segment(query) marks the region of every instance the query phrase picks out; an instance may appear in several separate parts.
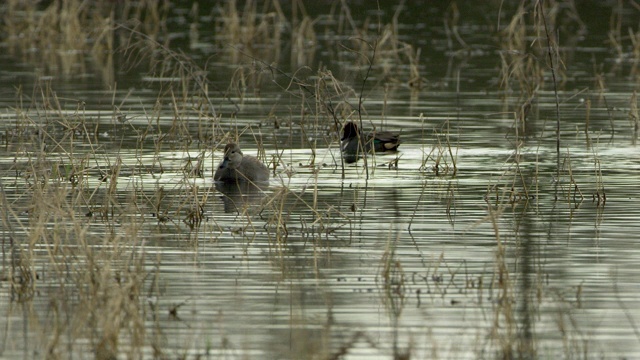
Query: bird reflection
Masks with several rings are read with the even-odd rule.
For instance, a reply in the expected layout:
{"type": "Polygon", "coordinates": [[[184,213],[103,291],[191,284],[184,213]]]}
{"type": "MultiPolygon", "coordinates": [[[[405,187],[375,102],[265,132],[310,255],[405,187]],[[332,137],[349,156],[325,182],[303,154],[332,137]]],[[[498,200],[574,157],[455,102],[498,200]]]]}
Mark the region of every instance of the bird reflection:
{"type": "Polygon", "coordinates": [[[262,199],[265,195],[264,191],[268,188],[268,184],[264,184],[241,181],[237,182],[216,182],[215,185],[216,190],[222,194],[221,198],[224,205],[224,213],[242,212],[245,209],[255,205],[259,205],[262,199]]]}

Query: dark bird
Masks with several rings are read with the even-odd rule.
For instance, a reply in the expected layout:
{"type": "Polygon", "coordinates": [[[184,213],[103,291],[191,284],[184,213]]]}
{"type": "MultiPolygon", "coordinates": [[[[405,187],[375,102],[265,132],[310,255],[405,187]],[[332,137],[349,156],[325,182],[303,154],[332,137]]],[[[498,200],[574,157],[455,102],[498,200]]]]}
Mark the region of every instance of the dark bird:
{"type": "Polygon", "coordinates": [[[344,126],[342,132],[341,144],[342,152],[345,162],[350,163],[355,162],[361,155],[368,153],[376,152],[396,151],[400,144],[399,135],[387,131],[379,132],[371,132],[364,135],[359,129],[355,122],[347,122],[344,126]]]}

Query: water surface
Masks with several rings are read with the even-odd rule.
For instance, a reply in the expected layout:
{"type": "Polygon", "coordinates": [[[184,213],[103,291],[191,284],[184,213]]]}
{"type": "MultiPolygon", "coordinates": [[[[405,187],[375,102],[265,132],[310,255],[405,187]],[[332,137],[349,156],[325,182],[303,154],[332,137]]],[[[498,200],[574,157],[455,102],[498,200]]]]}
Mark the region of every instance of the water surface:
{"type": "MultiPolygon", "coordinates": [[[[203,7],[195,18],[179,3],[167,20],[175,51],[181,49],[208,76],[208,99],[203,96],[194,72],[189,74],[189,86],[145,66],[118,68],[114,81],[105,83],[104,73],[88,67],[82,74],[62,76],[58,69],[43,69],[17,55],[2,55],[2,149],[0,153],[3,224],[2,338],[0,352],[6,358],[78,357],[189,358],[567,358],[631,358],[638,355],[638,270],[636,194],[637,161],[633,114],[638,77],[634,71],[630,43],[622,43],[622,56],[611,51],[608,35],[591,6],[577,8],[586,30],[575,29],[561,39],[562,70],[558,67],[558,104],[545,54],[527,46],[541,70],[539,81],[532,72],[519,79],[513,67],[505,86],[503,61],[522,49],[510,49],[503,31],[516,13],[516,8],[488,9],[486,4],[460,8],[460,21],[452,27],[451,9],[415,2],[407,6],[398,20],[399,40],[422,51],[416,66],[425,86],[410,86],[412,68],[406,55],[386,55],[382,50],[368,78],[357,52],[346,50],[355,44],[352,33],[339,33],[340,6],[308,10],[317,19],[315,53],[305,64],[296,64],[287,45],[280,59],[257,44],[251,55],[233,53],[226,35],[206,25],[220,9],[203,7]],[[340,162],[338,122],[361,119],[366,127],[399,132],[403,141],[398,153],[377,155],[350,165],[340,162]],[[273,171],[269,186],[238,191],[215,184],[211,178],[228,140],[237,140],[245,153],[260,157],[273,171]],[[186,47],[190,35],[186,20],[199,29],[198,46],[186,47]],[[560,154],[557,149],[556,110],[560,113],[560,154]],[[526,121],[518,114],[527,106],[526,121]],[[268,67],[273,62],[282,73],[268,67]]],[[[356,3],[351,10],[358,27],[379,13],[356,3]]],[[[624,25],[631,11],[597,1],[601,13],[620,11],[624,25]]],[[[381,22],[390,21],[395,7],[381,7],[381,22]]],[[[563,30],[579,25],[566,21],[563,30]]],[[[284,28],[283,42],[292,42],[284,28]]]]}

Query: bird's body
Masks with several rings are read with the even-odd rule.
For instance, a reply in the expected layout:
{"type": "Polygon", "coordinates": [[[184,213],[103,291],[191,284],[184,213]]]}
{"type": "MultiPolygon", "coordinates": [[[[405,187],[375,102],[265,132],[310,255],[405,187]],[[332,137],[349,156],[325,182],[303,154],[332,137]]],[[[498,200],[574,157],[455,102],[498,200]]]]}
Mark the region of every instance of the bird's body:
{"type": "Polygon", "coordinates": [[[346,162],[355,162],[361,156],[367,153],[375,152],[396,151],[400,144],[399,135],[389,132],[376,132],[365,134],[362,133],[354,122],[347,122],[343,128],[341,141],[341,145],[343,156],[346,162]]]}
{"type": "Polygon", "coordinates": [[[214,180],[224,182],[241,182],[245,181],[254,182],[265,182],[269,180],[269,169],[259,160],[252,156],[244,155],[237,144],[233,143],[229,143],[225,147],[223,160],[220,163],[214,175],[214,180]]]}

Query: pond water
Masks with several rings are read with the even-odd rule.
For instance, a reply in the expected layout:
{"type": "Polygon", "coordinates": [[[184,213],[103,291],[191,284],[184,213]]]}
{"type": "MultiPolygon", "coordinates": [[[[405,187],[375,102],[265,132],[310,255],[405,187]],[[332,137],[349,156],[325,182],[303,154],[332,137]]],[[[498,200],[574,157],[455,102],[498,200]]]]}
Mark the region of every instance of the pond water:
{"type": "MultiPolygon", "coordinates": [[[[559,2],[545,9],[548,25],[560,34],[559,46],[549,48],[538,6],[493,3],[436,5],[422,1],[375,6],[363,1],[349,5],[325,1],[307,5],[305,18],[300,6],[270,2],[232,27],[232,1],[197,6],[186,1],[170,5],[153,47],[128,25],[113,32],[116,40],[129,45],[127,51],[113,49],[111,62],[100,62],[87,51],[73,63],[61,50],[53,63],[40,43],[1,55],[0,172],[3,250],[0,355],[4,358],[230,358],[288,359],[633,358],[640,355],[640,258],[637,198],[638,60],[638,9],[615,1],[559,2]],[[402,142],[397,153],[375,154],[350,165],[341,161],[339,128],[348,120],[400,134],[402,142]],[[237,188],[212,181],[227,141],[238,141],[245,154],[257,156],[272,170],[269,185],[237,188]]],[[[239,14],[249,14],[251,8],[238,5],[239,14]]],[[[3,48],[14,47],[7,33],[3,48]]]]}

